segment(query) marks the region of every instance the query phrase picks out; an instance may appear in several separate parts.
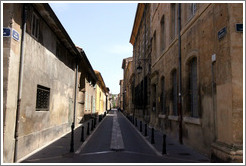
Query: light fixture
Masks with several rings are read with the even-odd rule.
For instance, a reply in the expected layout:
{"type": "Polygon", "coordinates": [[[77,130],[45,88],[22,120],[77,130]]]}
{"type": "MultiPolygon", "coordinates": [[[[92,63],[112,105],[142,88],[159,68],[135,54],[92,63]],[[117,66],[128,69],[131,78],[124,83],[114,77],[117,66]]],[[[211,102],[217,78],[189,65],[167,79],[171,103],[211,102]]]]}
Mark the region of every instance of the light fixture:
{"type": "Polygon", "coordinates": [[[137,73],[140,74],[142,72],[142,68],[139,63],[139,66],[137,68],[137,73]]]}

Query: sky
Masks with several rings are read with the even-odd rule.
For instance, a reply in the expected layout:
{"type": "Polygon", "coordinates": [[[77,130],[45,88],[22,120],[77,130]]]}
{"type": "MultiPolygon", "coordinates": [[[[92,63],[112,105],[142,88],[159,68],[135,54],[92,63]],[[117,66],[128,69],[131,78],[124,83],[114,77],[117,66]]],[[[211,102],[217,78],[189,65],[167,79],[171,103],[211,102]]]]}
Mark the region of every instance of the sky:
{"type": "Polygon", "coordinates": [[[94,70],[98,70],[101,74],[107,87],[110,89],[110,93],[114,94],[118,94],[120,91],[119,81],[123,78],[123,74],[122,63],[123,59],[132,56],[132,45],[129,43],[134,21],[137,7],[137,3],[92,3],[61,3],[49,3],[49,4],[57,16],[63,26],[76,46],[82,47],[94,70]]]}

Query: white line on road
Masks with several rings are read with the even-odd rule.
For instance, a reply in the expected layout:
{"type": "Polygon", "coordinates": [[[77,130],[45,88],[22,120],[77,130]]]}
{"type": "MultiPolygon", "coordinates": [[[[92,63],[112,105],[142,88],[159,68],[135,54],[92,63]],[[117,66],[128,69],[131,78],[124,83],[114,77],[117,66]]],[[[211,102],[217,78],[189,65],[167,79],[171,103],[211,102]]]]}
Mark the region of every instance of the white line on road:
{"type": "Polygon", "coordinates": [[[118,120],[117,113],[118,112],[114,111],[113,123],[112,130],[111,142],[110,149],[117,151],[122,150],[124,149],[124,145],[122,136],[121,131],[118,120]]]}

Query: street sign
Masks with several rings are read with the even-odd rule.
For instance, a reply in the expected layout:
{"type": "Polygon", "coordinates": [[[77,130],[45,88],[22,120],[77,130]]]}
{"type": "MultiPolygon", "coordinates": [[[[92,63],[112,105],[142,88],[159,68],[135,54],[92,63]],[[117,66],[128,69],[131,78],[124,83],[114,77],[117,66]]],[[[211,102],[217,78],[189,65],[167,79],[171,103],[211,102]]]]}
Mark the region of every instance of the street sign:
{"type": "Polygon", "coordinates": [[[218,33],[218,38],[219,40],[223,38],[225,36],[227,32],[226,27],[222,28],[218,33]]]}
{"type": "Polygon", "coordinates": [[[10,37],[11,33],[11,28],[5,27],[3,27],[3,37],[10,37]]]}
{"type": "Polygon", "coordinates": [[[19,33],[17,31],[13,29],[12,34],[13,39],[16,39],[14,40],[19,41],[19,33]]]}
{"type": "Polygon", "coordinates": [[[243,24],[236,24],[236,31],[239,32],[243,32],[243,24]]]}

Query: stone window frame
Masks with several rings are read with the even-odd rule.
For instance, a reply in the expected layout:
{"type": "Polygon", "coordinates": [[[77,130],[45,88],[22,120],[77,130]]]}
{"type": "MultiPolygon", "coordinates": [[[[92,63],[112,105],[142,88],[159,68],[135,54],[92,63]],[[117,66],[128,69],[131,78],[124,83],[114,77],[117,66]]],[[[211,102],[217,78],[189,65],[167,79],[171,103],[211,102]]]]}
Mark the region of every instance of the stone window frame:
{"type": "Polygon", "coordinates": [[[183,89],[183,95],[184,101],[183,99],[184,107],[183,105],[184,113],[184,122],[188,123],[199,124],[197,125],[201,124],[201,120],[200,120],[202,116],[200,98],[200,89],[199,84],[200,86],[199,62],[199,58],[197,50],[194,50],[190,52],[185,60],[185,67],[184,78],[185,76],[184,85],[185,89],[183,89]],[[190,62],[195,58],[197,59],[197,77],[198,101],[198,117],[193,117],[190,109],[190,105],[189,90],[189,83],[190,79],[189,77],[190,73],[189,68],[190,68],[189,66],[190,62]]]}

